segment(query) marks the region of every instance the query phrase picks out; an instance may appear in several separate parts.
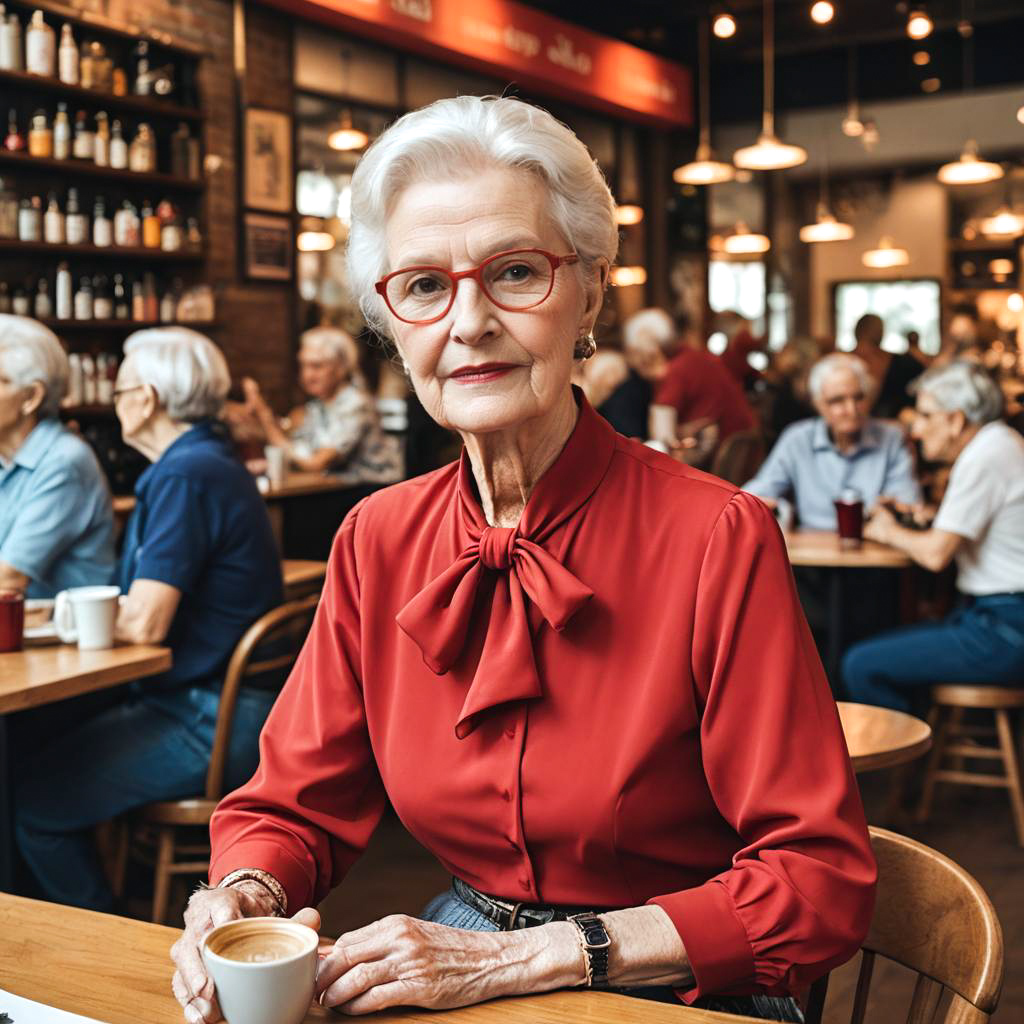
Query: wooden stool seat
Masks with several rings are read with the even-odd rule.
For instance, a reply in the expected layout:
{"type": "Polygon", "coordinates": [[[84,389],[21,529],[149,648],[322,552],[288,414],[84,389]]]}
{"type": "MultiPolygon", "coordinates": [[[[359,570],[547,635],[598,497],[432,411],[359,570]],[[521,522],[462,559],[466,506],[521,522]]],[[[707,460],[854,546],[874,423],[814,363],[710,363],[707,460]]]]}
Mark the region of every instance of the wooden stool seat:
{"type": "Polygon", "coordinates": [[[1010,710],[1024,708],[1024,689],[986,685],[942,684],[932,688],[933,709],[930,721],[936,738],[928,761],[917,818],[921,823],[928,818],[935,785],[940,782],[1008,790],[1019,845],[1024,846],[1024,799],[1016,740],[1010,718],[1010,710]],[[963,722],[964,710],[989,710],[994,717],[994,726],[969,725],[963,722]],[[1001,772],[969,770],[968,761],[996,762],[1001,772]],[[985,739],[996,741],[986,744],[978,741],[985,739]],[[948,767],[943,763],[952,758],[948,767]]]}
{"type": "Polygon", "coordinates": [[[144,806],[132,819],[140,824],[179,826],[208,825],[218,801],[197,798],[156,803],[144,806]]]}

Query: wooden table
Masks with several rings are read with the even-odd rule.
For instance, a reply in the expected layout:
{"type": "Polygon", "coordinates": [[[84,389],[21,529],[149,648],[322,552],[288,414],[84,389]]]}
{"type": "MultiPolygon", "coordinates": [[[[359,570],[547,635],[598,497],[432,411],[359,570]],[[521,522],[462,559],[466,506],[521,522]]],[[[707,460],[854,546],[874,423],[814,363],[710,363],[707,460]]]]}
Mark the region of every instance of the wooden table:
{"type": "Polygon", "coordinates": [[[924,754],[932,746],[932,730],[927,723],[906,713],[876,706],[838,701],[838,708],[844,734],[855,771],[861,773],[908,763],[924,754]]]}
{"type": "Polygon", "coordinates": [[[283,559],[282,564],[282,575],[286,600],[290,601],[307,594],[320,591],[324,582],[328,563],[324,561],[291,559],[283,559]]]}
{"type": "MultiPolygon", "coordinates": [[[[0,989],[111,1024],[183,1024],[182,1010],[171,994],[169,948],[181,932],[168,927],[0,894],[0,989]]],[[[398,1010],[370,1015],[364,1019],[385,1024],[645,1024],[751,1024],[754,1019],[597,992],[564,991],[542,995],[499,1000],[451,1011],[398,1010]]],[[[312,1024],[345,1019],[313,1005],[305,1021],[312,1024]]],[[[0,1012],[6,1010],[0,996],[0,1012]]]]}

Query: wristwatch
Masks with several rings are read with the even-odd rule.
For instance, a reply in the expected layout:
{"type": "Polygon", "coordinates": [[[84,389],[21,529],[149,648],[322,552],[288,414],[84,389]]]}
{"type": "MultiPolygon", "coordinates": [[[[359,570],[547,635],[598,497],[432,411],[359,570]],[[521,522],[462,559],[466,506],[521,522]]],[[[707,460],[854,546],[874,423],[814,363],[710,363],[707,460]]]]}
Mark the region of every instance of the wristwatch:
{"type": "Polygon", "coordinates": [[[595,914],[587,912],[567,917],[579,929],[581,945],[586,958],[587,976],[587,987],[595,989],[609,988],[608,970],[611,939],[602,922],[595,914]]]}

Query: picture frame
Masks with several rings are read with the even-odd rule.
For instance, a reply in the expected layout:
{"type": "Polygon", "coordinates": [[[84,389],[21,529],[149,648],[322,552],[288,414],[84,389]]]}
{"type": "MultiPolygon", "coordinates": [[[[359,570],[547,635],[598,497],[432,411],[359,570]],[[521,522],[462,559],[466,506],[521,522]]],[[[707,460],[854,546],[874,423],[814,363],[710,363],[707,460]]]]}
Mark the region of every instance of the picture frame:
{"type": "Polygon", "coordinates": [[[247,107],[244,112],[243,131],[243,206],[253,209],[289,214],[293,206],[293,156],[292,117],[288,113],[261,108],[247,107]]]}
{"type": "Polygon", "coordinates": [[[294,259],[293,254],[295,246],[293,223],[291,217],[277,216],[246,211],[243,216],[243,273],[246,278],[256,280],[291,281],[294,270],[294,259]]]}

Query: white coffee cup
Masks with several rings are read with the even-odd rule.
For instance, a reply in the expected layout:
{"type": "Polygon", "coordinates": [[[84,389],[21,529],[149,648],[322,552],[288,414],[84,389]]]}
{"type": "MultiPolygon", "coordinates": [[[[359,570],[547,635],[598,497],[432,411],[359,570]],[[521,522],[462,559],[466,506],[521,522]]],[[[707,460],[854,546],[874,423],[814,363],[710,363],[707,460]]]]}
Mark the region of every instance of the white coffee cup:
{"type": "Polygon", "coordinates": [[[120,589],[116,586],[83,586],[62,591],[56,595],[53,616],[54,626],[60,640],[65,643],[77,643],[80,650],[95,650],[113,647],[115,626],[119,602],[120,589]]]}
{"type": "Polygon", "coordinates": [[[287,473],[287,455],[283,447],[271,445],[267,445],[264,450],[267,466],[266,474],[272,487],[279,487],[284,484],[287,473]]]}
{"type": "Polygon", "coordinates": [[[204,936],[200,946],[202,959],[215,985],[217,999],[227,1024],[301,1024],[308,1012],[314,995],[318,958],[319,937],[313,929],[293,921],[270,917],[257,917],[232,921],[214,928],[204,936]]]}

